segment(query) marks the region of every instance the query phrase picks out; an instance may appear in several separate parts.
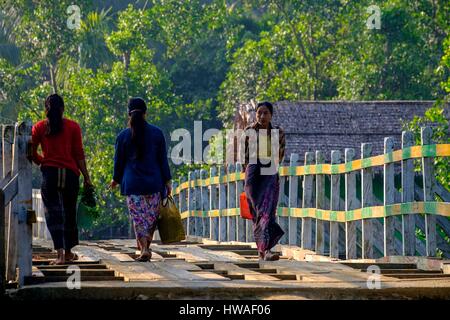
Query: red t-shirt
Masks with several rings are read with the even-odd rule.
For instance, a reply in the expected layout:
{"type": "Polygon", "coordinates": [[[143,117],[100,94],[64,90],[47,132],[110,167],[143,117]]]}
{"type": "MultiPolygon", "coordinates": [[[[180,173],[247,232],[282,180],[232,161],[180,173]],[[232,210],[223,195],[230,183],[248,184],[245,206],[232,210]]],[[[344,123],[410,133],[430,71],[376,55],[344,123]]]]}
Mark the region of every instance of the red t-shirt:
{"type": "Polygon", "coordinates": [[[47,120],[43,120],[38,122],[33,126],[32,131],[33,155],[33,161],[39,165],[70,169],[78,175],[80,175],[80,173],[77,161],[85,159],[82,141],[81,128],[77,122],[63,118],[63,130],[56,135],[46,135],[47,127],[47,120]],[[42,155],[38,155],[37,148],[41,144],[42,155]]]}

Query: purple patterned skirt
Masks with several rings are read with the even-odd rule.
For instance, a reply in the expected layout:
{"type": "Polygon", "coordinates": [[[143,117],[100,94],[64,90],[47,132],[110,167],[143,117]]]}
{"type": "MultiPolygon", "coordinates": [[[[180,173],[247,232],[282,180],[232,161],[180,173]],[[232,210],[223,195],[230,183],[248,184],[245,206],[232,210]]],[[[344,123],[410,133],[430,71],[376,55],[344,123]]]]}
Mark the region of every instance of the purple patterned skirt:
{"type": "Polygon", "coordinates": [[[147,238],[147,240],[151,242],[153,237],[153,234],[157,226],[157,221],[159,216],[159,212],[160,192],[149,195],[133,195],[127,196],[127,204],[130,216],[132,217],[134,224],[135,233],[137,239],[142,238],[147,238]]]}
{"type": "Polygon", "coordinates": [[[261,175],[261,164],[250,164],[246,166],[245,175],[245,186],[244,188],[253,218],[253,231],[258,250],[262,252],[269,250],[275,246],[284,233],[280,226],[276,223],[276,216],[279,193],[279,177],[278,173],[271,175],[261,175]]]}

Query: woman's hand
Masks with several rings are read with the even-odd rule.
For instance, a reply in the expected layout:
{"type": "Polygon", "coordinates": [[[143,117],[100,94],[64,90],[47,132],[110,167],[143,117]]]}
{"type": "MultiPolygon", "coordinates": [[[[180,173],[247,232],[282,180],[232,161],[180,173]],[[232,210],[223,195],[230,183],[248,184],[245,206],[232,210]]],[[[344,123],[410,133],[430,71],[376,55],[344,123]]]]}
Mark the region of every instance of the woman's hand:
{"type": "Polygon", "coordinates": [[[93,183],[91,181],[89,177],[85,178],[84,179],[84,185],[85,189],[87,187],[93,187],[93,183]]]}
{"type": "Polygon", "coordinates": [[[112,180],[110,183],[109,187],[110,189],[114,189],[118,184],[116,181],[112,180]]]}
{"type": "Polygon", "coordinates": [[[78,166],[84,178],[84,187],[93,187],[93,185],[91,181],[90,176],[88,172],[85,159],[81,159],[83,160],[78,160],[78,166]]]}

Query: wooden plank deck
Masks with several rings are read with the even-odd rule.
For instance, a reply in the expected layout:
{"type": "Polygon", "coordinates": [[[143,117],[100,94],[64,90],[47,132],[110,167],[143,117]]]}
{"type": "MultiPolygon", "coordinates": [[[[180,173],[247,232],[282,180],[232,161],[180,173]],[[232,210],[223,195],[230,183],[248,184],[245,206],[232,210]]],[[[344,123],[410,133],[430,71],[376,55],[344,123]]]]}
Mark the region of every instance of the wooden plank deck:
{"type": "MultiPolygon", "coordinates": [[[[73,250],[81,257],[76,263],[82,267],[82,290],[63,290],[66,285],[63,277],[56,282],[45,282],[45,276],[64,277],[64,272],[67,267],[49,266],[47,261],[51,254],[44,248],[51,248],[51,243],[41,240],[34,243],[36,252],[48,255],[44,261],[35,261],[33,268],[34,276],[40,278],[31,285],[27,285],[17,290],[11,290],[11,296],[17,299],[42,299],[48,291],[48,297],[75,298],[95,297],[100,299],[121,298],[134,299],[139,292],[151,298],[162,299],[195,297],[206,298],[263,298],[289,294],[300,298],[323,299],[334,298],[359,299],[380,297],[413,298],[436,297],[450,299],[450,277],[445,272],[417,270],[415,264],[380,262],[372,261],[358,264],[340,263],[345,261],[316,261],[296,260],[292,257],[274,262],[259,261],[250,251],[255,249],[251,246],[236,243],[169,245],[152,244],[153,257],[151,262],[137,262],[132,258],[136,253],[136,244],[134,240],[119,240],[88,242],[83,242],[73,250]],[[367,284],[372,274],[365,271],[371,263],[380,266],[383,271],[379,276],[381,283],[381,290],[370,290],[367,284]],[[38,297],[32,295],[40,289],[38,297]],[[112,281],[101,281],[104,277],[112,281]],[[100,281],[87,281],[90,279],[97,279],[100,281]]],[[[292,253],[292,249],[280,246],[278,251],[292,253]]]]}

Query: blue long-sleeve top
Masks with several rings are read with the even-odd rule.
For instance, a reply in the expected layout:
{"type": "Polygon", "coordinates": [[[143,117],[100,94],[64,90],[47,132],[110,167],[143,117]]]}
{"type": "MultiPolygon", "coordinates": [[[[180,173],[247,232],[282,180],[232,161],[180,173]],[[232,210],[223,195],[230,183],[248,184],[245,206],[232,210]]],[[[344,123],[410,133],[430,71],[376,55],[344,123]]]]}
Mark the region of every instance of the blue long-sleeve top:
{"type": "Polygon", "coordinates": [[[136,159],[136,149],[131,140],[131,128],[123,129],[116,138],[114,164],[114,169],[113,180],[120,184],[121,195],[147,195],[160,192],[163,198],[167,196],[165,184],[172,178],[169,167],[165,139],[161,129],[146,122],[145,129],[145,150],[142,159],[136,159]]]}

